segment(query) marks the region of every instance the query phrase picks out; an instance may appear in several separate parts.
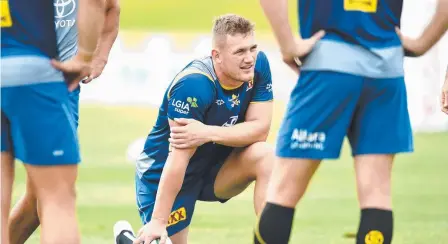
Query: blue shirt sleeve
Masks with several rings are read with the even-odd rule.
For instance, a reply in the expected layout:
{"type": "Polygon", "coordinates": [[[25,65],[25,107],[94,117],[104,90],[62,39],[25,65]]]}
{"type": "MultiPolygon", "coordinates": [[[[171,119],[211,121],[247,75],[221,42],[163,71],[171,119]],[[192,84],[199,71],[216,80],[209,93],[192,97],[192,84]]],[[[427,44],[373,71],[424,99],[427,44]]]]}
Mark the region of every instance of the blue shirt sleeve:
{"type": "Polygon", "coordinates": [[[254,89],[254,94],[252,98],[251,102],[262,102],[274,100],[273,99],[272,83],[271,72],[269,62],[265,54],[261,50],[258,54],[256,63],[255,68],[254,89]]]}
{"type": "Polygon", "coordinates": [[[195,73],[191,74],[188,74],[182,77],[177,77],[168,93],[168,118],[172,119],[179,118],[189,118],[204,122],[204,117],[206,112],[213,102],[213,99],[215,95],[215,91],[213,81],[203,74],[195,73]]]}

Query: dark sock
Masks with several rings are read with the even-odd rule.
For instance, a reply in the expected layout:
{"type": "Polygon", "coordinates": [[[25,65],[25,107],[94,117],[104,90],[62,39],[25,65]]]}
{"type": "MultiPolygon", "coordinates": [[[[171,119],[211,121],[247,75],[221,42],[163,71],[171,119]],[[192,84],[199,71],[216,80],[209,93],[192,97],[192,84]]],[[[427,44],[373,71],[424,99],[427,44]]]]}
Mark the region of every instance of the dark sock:
{"type": "Polygon", "coordinates": [[[294,208],[290,208],[270,203],[267,203],[261,215],[258,223],[255,230],[254,241],[255,244],[287,244],[289,241],[293,221],[294,213],[294,208]]]}
{"type": "Polygon", "coordinates": [[[127,230],[123,230],[117,237],[116,239],[116,243],[119,244],[132,244],[135,239],[135,238],[132,233],[132,232],[127,230]]]}
{"type": "Polygon", "coordinates": [[[357,240],[356,244],[390,244],[392,240],[393,232],[393,215],[392,211],[372,208],[361,209],[361,218],[357,235],[357,240]]]}

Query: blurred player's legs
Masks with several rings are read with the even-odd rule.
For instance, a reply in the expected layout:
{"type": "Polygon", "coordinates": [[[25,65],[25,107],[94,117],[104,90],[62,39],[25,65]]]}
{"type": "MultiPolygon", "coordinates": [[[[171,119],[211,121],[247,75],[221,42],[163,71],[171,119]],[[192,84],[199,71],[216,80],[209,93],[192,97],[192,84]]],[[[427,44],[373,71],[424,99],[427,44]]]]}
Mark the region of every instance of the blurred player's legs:
{"type": "MultiPolygon", "coordinates": [[[[24,162],[30,184],[27,186],[38,200],[38,204],[42,224],[41,243],[58,243],[62,240],[66,243],[80,243],[75,211],[75,183],[77,175],[77,164],[80,160],[78,144],[72,116],[69,112],[68,105],[68,93],[66,84],[62,82],[50,82],[22,86],[8,87],[2,87],[2,112],[5,118],[11,125],[6,133],[2,133],[2,142],[7,139],[3,138],[9,135],[11,143],[9,148],[2,145],[2,152],[14,152],[14,157],[24,162]],[[27,109],[32,107],[36,109],[27,109]]],[[[31,205],[34,215],[36,206],[31,205]]],[[[21,232],[22,228],[11,231],[21,232]]]]}
{"type": "Polygon", "coordinates": [[[343,139],[347,133],[354,155],[361,214],[361,221],[358,232],[358,244],[368,243],[369,240],[387,244],[391,243],[393,223],[391,207],[390,182],[393,155],[402,152],[409,152],[413,151],[412,136],[406,99],[406,91],[402,77],[386,79],[374,79],[334,72],[304,72],[292,94],[288,110],[280,131],[277,146],[277,153],[279,157],[276,161],[268,192],[267,204],[256,227],[254,239],[255,243],[288,243],[291,231],[295,207],[303,195],[321,159],[338,159],[343,139]]]}
{"type": "MultiPolygon", "coordinates": [[[[38,211],[36,194],[35,194],[31,185],[31,179],[27,175],[26,186],[26,191],[24,195],[17,201],[12,210],[10,214],[9,221],[9,237],[11,244],[24,244],[33,233],[37,229],[40,224],[38,211]],[[23,231],[16,231],[21,230],[23,231]]],[[[79,119],[79,102],[80,86],[73,91],[69,93],[69,107],[73,117],[76,128],[78,127],[79,119]]]]}
{"type": "Polygon", "coordinates": [[[355,169],[359,204],[361,211],[361,217],[357,235],[357,244],[372,243],[391,243],[393,231],[393,218],[392,209],[391,186],[391,174],[394,155],[360,155],[355,157],[355,169]]]}
{"type": "Polygon", "coordinates": [[[34,190],[39,203],[38,205],[41,223],[43,227],[41,234],[41,243],[61,243],[61,237],[64,243],[80,243],[78,228],[76,218],[76,196],[75,183],[77,176],[77,165],[47,166],[37,166],[25,164],[26,171],[30,176],[34,190]]]}
{"type": "Polygon", "coordinates": [[[12,189],[14,178],[14,157],[11,148],[12,146],[10,130],[10,123],[2,109],[1,114],[1,163],[1,186],[0,184],[1,192],[1,243],[9,243],[9,239],[7,226],[11,201],[12,189]]]}
{"type": "Polygon", "coordinates": [[[276,243],[281,244],[288,243],[293,221],[295,207],[304,194],[314,173],[320,165],[320,160],[297,159],[276,157],[275,163],[268,189],[267,196],[267,203],[260,218],[259,222],[256,227],[254,239],[255,243],[276,243]],[[265,237],[264,232],[265,227],[270,228],[270,232],[275,233],[275,236],[265,237]],[[271,223],[264,223],[268,219],[271,223]],[[276,220],[274,225],[272,219],[276,220]]]}
{"type": "MultiPolygon", "coordinates": [[[[12,189],[14,177],[14,158],[10,152],[1,152],[1,186],[0,184],[1,192],[1,243],[5,243],[5,244],[9,243],[9,238],[7,226],[11,201],[12,189]]],[[[2,128],[3,126],[3,115],[2,117],[2,128]]]]}
{"type": "Polygon", "coordinates": [[[37,228],[40,224],[37,203],[37,199],[32,186],[30,178],[27,174],[26,186],[26,190],[24,195],[17,201],[12,210],[10,214],[9,221],[9,236],[11,244],[24,244],[37,228]]]}

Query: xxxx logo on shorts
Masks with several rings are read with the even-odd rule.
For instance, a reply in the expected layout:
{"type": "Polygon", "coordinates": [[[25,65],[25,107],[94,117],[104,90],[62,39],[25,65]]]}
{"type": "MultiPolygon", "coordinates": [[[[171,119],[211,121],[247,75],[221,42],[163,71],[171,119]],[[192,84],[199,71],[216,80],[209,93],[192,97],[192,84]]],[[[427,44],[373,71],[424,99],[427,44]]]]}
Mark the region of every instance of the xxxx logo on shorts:
{"type": "Polygon", "coordinates": [[[168,225],[166,226],[169,226],[177,224],[178,222],[186,220],[187,215],[186,210],[184,207],[182,207],[176,210],[171,213],[168,221],[168,225]]]}
{"type": "Polygon", "coordinates": [[[376,230],[371,230],[365,237],[365,244],[383,244],[384,240],[384,236],[383,235],[380,231],[376,230]]]}

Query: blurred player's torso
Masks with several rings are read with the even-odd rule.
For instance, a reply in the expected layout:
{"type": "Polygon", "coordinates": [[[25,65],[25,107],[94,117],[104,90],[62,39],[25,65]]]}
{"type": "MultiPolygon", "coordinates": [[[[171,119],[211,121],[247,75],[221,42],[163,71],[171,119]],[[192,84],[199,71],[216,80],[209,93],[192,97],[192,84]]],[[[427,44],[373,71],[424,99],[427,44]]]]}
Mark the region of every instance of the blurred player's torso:
{"type": "Polygon", "coordinates": [[[1,28],[2,86],[16,86],[29,84],[50,82],[63,80],[62,73],[52,68],[49,59],[53,58],[63,60],[69,58],[76,53],[77,41],[76,15],[77,11],[77,0],[35,0],[31,1],[21,0],[1,0],[2,15],[1,28]]]}
{"type": "Polygon", "coordinates": [[[305,59],[304,70],[330,70],[377,78],[383,78],[398,77],[403,75],[403,52],[400,40],[395,31],[395,27],[399,27],[402,8],[402,0],[299,0],[299,15],[300,31],[303,38],[309,38],[316,32],[322,29],[326,31],[326,35],[309,56],[305,59]]]}
{"type": "Polygon", "coordinates": [[[59,59],[64,61],[70,58],[76,54],[77,48],[77,40],[78,33],[76,17],[77,17],[78,4],[78,0],[54,0],[54,21],[56,30],[58,50],[59,52],[59,59]]]}
{"type": "Polygon", "coordinates": [[[54,8],[52,0],[36,0],[32,1],[22,0],[1,0],[2,19],[1,20],[1,35],[2,57],[27,55],[38,56],[53,58],[57,56],[56,41],[56,35],[54,25],[54,8]]]}

